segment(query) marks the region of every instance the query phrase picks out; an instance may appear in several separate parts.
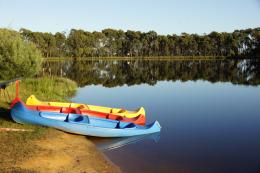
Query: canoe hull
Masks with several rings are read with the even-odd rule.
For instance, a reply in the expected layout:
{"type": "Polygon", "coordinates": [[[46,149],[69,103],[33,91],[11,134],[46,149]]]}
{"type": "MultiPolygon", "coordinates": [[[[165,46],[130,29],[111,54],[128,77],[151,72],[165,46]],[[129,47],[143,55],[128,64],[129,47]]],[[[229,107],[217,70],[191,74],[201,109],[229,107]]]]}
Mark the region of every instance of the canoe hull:
{"type": "Polygon", "coordinates": [[[17,102],[11,109],[11,115],[14,121],[23,124],[31,124],[52,127],[64,131],[71,133],[91,136],[104,137],[124,137],[140,135],[149,134],[159,132],[161,128],[159,123],[156,121],[150,125],[142,126],[135,125],[131,123],[123,123],[119,121],[99,118],[74,114],[68,114],[70,115],[58,113],[45,112],[43,117],[43,113],[35,110],[31,110],[27,109],[25,105],[21,102],[17,102]],[[67,120],[66,116],[71,116],[76,119],[81,117],[82,121],[74,121],[67,120]],[[126,127],[118,127],[119,123],[123,125],[126,127]]]}

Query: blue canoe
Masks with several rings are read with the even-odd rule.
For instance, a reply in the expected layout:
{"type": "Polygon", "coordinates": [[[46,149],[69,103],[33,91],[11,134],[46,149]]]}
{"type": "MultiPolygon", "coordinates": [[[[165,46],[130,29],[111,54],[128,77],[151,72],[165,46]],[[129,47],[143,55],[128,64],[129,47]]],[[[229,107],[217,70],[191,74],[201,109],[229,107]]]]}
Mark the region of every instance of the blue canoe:
{"type": "Polygon", "coordinates": [[[50,112],[43,112],[32,110],[27,109],[25,104],[21,102],[17,102],[11,109],[11,115],[14,121],[18,123],[25,124],[32,124],[46,126],[55,128],[64,131],[77,134],[93,136],[102,137],[124,137],[140,135],[155,133],[160,131],[161,127],[158,121],[148,125],[142,126],[136,125],[132,123],[124,122],[113,120],[106,119],[90,116],[83,116],[79,114],[69,114],[50,112]]]}

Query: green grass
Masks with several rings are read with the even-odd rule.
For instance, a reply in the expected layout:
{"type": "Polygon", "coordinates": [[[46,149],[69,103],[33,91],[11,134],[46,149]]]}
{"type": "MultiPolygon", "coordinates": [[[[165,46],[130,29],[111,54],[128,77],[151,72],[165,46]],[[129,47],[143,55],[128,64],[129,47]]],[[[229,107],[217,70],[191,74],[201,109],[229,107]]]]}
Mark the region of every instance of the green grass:
{"type": "MultiPolygon", "coordinates": [[[[50,100],[63,101],[74,95],[77,88],[77,84],[75,82],[65,78],[55,77],[44,77],[36,79],[30,78],[23,81],[23,79],[20,84],[20,96],[23,100],[29,97],[29,95],[33,94],[37,96],[37,98],[50,101],[50,100]]],[[[15,87],[13,84],[13,89],[14,91],[15,87]]]]}
{"type": "MultiPolygon", "coordinates": [[[[48,130],[48,128],[39,126],[29,125],[23,125],[15,123],[11,118],[9,108],[10,100],[5,99],[1,94],[0,101],[0,128],[13,128],[30,129],[34,131],[30,132],[0,132],[0,172],[3,172],[5,168],[9,168],[12,167],[24,159],[32,154],[36,153],[39,149],[38,147],[33,145],[32,140],[38,139],[44,137],[48,130]]],[[[33,94],[37,96],[40,99],[48,101],[65,101],[74,94],[75,94],[77,87],[76,83],[68,79],[61,78],[57,77],[42,77],[40,78],[31,78],[25,79],[20,82],[20,97],[24,102],[27,97],[33,94]]],[[[7,90],[11,98],[15,98],[15,86],[14,84],[7,87],[7,90]]]]}

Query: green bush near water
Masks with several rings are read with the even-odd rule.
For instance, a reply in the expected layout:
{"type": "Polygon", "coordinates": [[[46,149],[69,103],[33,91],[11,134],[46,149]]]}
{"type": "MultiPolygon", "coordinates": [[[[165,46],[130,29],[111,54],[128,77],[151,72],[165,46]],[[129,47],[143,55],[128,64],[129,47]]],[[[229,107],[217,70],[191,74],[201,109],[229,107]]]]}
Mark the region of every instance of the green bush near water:
{"type": "Polygon", "coordinates": [[[42,57],[40,52],[33,43],[29,42],[30,41],[23,40],[18,32],[6,29],[0,29],[0,79],[4,80],[13,78],[17,77],[26,76],[26,77],[35,75],[39,70],[41,66],[42,58],[40,57],[42,57]]]}

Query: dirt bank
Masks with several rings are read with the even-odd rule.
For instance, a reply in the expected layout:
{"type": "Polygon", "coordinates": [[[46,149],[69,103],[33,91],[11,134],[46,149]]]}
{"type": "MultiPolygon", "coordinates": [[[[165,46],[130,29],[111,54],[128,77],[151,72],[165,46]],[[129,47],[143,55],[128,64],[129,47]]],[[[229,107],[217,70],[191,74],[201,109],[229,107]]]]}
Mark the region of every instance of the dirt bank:
{"type": "Polygon", "coordinates": [[[48,133],[44,139],[38,140],[33,142],[36,146],[40,148],[38,153],[34,155],[18,165],[21,171],[26,172],[54,173],[60,172],[65,173],[121,173],[120,169],[107,159],[101,152],[97,150],[94,144],[83,136],[78,135],[74,135],[51,129],[48,133]]]}

